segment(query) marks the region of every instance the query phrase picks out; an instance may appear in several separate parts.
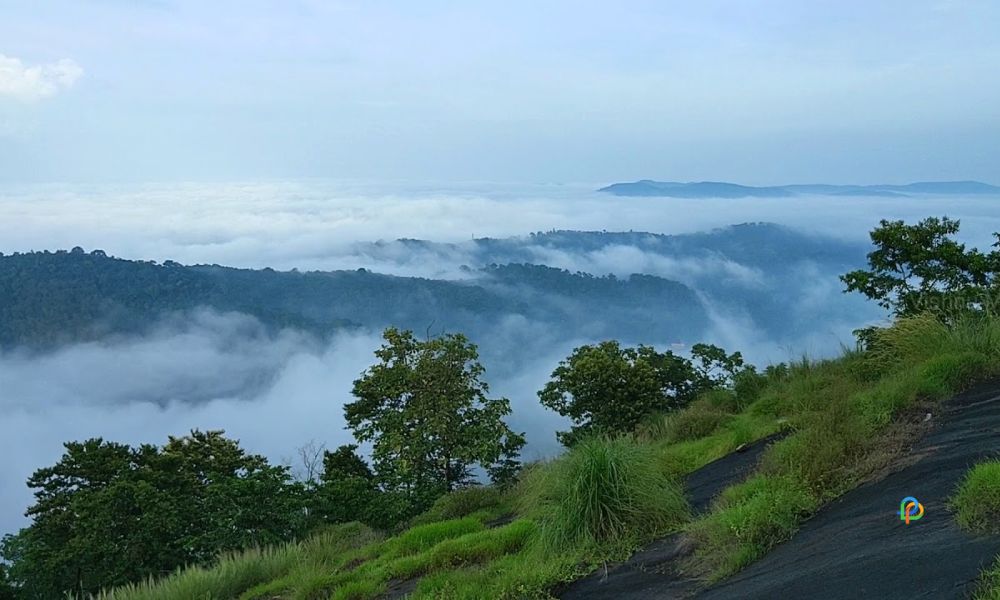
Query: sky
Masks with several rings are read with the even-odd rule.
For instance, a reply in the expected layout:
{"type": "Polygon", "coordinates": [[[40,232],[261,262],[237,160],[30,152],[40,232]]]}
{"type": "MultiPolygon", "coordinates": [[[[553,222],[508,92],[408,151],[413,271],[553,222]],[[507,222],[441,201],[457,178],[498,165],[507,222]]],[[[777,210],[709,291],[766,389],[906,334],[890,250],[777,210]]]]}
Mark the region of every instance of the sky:
{"type": "MultiPolygon", "coordinates": [[[[409,237],[454,242],[559,229],[685,233],[749,221],[772,221],[861,243],[880,218],[916,219],[945,214],[963,219],[963,239],[985,248],[1000,228],[1000,207],[982,198],[817,198],[722,200],[615,198],[592,191],[610,182],[648,178],[685,181],[726,180],[759,185],[803,182],[870,183],[971,179],[1000,184],[1000,2],[967,0],[854,1],[509,1],[504,2],[257,0],[0,0],[0,252],[97,247],[124,258],[286,269],[370,269],[403,275],[457,277],[468,256],[415,256],[390,242],[375,255],[369,242],[409,237]]],[[[57,461],[63,441],[97,435],[131,443],[156,443],[195,427],[225,429],[277,462],[311,439],[334,446],[347,440],[341,409],[353,378],[370,363],[378,332],[346,333],[325,344],[292,330],[270,335],[242,316],[205,313],[160,325],[150,336],[69,345],[39,357],[13,351],[0,356],[0,453],[18,458],[0,464],[0,534],[20,526],[31,492],[21,484],[33,469],[57,461]],[[199,403],[170,398],[173,389],[198,391],[199,403]]],[[[512,376],[491,381],[494,391],[514,400],[513,426],[529,431],[528,460],[557,452],[552,430],[565,425],[535,402],[535,392],[579,340],[561,339],[512,376]]],[[[787,350],[760,336],[753,324],[728,313],[713,319],[712,339],[756,356],[835,352],[840,344],[818,322],[816,335],[787,350]]],[[[600,273],[651,272],[679,278],[687,266],[626,250],[614,254],[543,256],[545,264],[600,273]]],[[[841,296],[832,280],[809,282],[817,309],[841,296]]],[[[514,345],[519,338],[501,325],[491,343],[514,345]]]]}
{"type": "Polygon", "coordinates": [[[594,2],[578,0],[483,2],[187,0],[0,0],[0,182],[75,182],[257,180],[318,177],[375,180],[605,182],[643,178],[674,180],[729,180],[752,184],[801,182],[866,183],[937,179],[979,179],[996,183],[1000,160],[1000,4],[986,0],[648,1],[594,2]]]}

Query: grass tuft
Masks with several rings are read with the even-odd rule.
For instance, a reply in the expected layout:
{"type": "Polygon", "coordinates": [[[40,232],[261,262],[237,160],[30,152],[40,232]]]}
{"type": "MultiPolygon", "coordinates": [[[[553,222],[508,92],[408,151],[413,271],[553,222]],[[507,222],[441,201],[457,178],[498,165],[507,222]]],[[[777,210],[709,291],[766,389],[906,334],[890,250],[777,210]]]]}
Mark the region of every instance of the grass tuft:
{"type": "Polygon", "coordinates": [[[691,566],[695,572],[706,573],[710,580],[717,580],[734,573],[763,555],[770,548],[791,536],[796,531],[801,520],[816,508],[816,501],[802,483],[793,477],[758,475],[741,484],[728,488],[717,502],[715,509],[708,516],[693,523],[687,532],[697,547],[691,566]]]}
{"type": "Polygon", "coordinates": [[[416,525],[461,518],[476,514],[491,517],[497,517],[510,512],[505,496],[500,490],[492,486],[481,486],[477,485],[453,491],[441,497],[424,513],[413,518],[412,525],[416,525]]]}
{"type": "Polygon", "coordinates": [[[977,533],[1000,533],[1000,525],[995,517],[1000,511],[1000,459],[994,459],[977,464],[970,469],[958,487],[951,503],[957,523],[964,529],[977,533]]]}
{"type": "Polygon", "coordinates": [[[593,438],[581,442],[548,470],[539,499],[544,508],[541,520],[546,539],[553,547],[562,548],[584,545],[624,547],[678,526],[689,517],[689,509],[680,485],[659,468],[656,454],[650,447],[626,438],[609,439],[593,438]]]}

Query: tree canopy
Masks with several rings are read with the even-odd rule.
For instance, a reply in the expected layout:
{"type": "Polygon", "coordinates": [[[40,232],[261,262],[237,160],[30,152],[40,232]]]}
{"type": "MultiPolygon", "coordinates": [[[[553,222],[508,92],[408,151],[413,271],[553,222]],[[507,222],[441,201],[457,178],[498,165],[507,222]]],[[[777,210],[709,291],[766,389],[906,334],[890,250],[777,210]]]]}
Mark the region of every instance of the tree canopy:
{"type": "Polygon", "coordinates": [[[727,384],[743,365],[741,353],[729,354],[718,346],[698,343],[692,347],[692,360],[669,351],[660,353],[650,346],[624,347],[614,340],[576,348],[568,358],[560,362],[552,374],[550,380],[538,394],[542,404],[571,419],[574,424],[570,431],[556,433],[564,445],[572,445],[589,434],[607,434],[631,431],[641,419],[652,412],[676,410],[686,405],[703,391],[727,384]]]}
{"type": "Polygon", "coordinates": [[[105,587],[165,574],[183,565],[207,562],[223,551],[275,543],[293,538],[305,526],[300,486],[292,485],[287,468],[269,465],[263,457],[244,452],[236,441],[226,438],[221,431],[194,431],[189,435],[171,439],[162,447],[147,445],[132,447],[98,438],[65,444],[65,453],[55,465],[37,470],[27,482],[35,491],[35,503],[27,511],[33,523],[18,534],[4,538],[0,554],[10,564],[8,577],[18,590],[18,598],[45,599],[61,597],[68,592],[81,597],[105,587]]]}
{"type": "Polygon", "coordinates": [[[497,476],[505,475],[524,442],[523,435],[513,432],[502,419],[510,413],[509,400],[488,398],[489,388],[483,377],[485,370],[479,361],[477,347],[460,334],[449,334],[420,341],[411,332],[388,328],[384,333],[385,343],[374,353],[379,361],[354,382],[353,394],[357,399],[344,407],[347,424],[359,441],[372,443],[372,461],[377,478],[384,489],[406,493],[415,506],[426,508],[438,495],[471,482],[474,467],[478,466],[497,476]]]}
{"type": "MultiPolygon", "coordinates": [[[[840,276],[848,291],[860,292],[897,316],[905,316],[928,311],[947,319],[956,313],[972,310],[995,310],[992,294],[1000,268],[1000,251],[984,253],[975,248],[969,249],[952,237],[959,232],[960,221],[942,217],[931,217],[910,226],[903,222],[883,220],[870,234],[875,249],[868,254],[869,268],[855,270],[840,276]]],[[[1000,234],[994,234],[998,241],[993,247],[1000,245],[1000,234]]]]}

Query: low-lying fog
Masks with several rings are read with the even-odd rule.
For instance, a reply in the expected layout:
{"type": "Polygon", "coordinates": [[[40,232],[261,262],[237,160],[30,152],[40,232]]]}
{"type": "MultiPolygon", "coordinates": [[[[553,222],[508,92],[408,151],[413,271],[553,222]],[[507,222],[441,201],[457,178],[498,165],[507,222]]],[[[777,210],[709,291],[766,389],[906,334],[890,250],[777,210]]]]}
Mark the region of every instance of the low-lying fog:
{"type": "MultiPolygon", "coordinates": [[[[1000,209],[992,198],[805,198],[702,200],[610,197],[591,192],[595,186],[564,185],[506,186],[485,184],[444,187],[401,185],[394,188],[324,182],[160,185],[117,187],[30,186],[0,190],[0,253],[84,246],[124,258],[299,270],[367,269],[385,273],[440,278],[468,277],[463,265],[479,267],[471,238],[521,236],[552,229],[686,233],[750,221],[775,222],[865,247],[868,231],[882,218],[916,219],[943,214],[963,219],[963,239],[981,247],[991,244],[990,234],[1000,229],[1000,209]],[[394,242],[399,237],[451,243],[425,246],[394,242]]],[[[379,341],[379,331],[343,333],[326,342],[293,329],[271,334],[250,316],[200,311],[159,321],[146,336],[70,345],[39,355],[15,349],[0,355],[0,524],[0,534],[20,527],[31,496],[23,481],[34,469],[59,459],[62,441],[98,436],[119,441],[161,443],[192,428],[219,428],[240,439],[246,448],[292,464],[296,448],[312,440],[330,447],[349,441],[340,407],[349,397],[351,383],[370,362],[379,341]]],[[[788,259],[796,286],[789,290],[812,328],[793,339],[772,339],[745,312],[702,295],[711,323],[702,338],[743,352],[758,365],[807,355],[828,357],[850,342],[850,330],[881,316],[874,308],[847,311],[835,274],[788,259]]],[[[478,340],[494,394],[511,398],[513,427],[528,432],[527,459],[558,453],[553,431],[562,425],[560,418],[539,406],[535,394],[559,360],[575,346],[590,341],[553,323],[532,322],[515,316],[486,325],[478,340]]],[[[732,257],[672,257],[625,245],[574,252],[524,244],[525,261],[600,275],[646,273],[681,281],[697,289],[712,278],[729,282],[734,290],[756,288],[764,274],[732,257]]],[[[664,347],[674,340],[649,340],[664,347]]]]}

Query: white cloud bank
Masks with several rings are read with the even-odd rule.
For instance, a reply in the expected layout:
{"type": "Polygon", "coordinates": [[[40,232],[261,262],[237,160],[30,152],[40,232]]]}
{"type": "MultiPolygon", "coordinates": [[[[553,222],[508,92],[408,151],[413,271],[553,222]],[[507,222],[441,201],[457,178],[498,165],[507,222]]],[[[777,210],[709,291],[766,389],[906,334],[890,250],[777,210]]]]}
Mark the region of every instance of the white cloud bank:
{"type": "Polygon", "coordinates": [[[32,102],[47,98],[73,86],[84,73],[83,69],[72,59],[62,59],[54,62],[27,66],[21,59],[0,54],[0,97],[4,96],[27,102],[32,102]]]}
{"type": "MultiPolygon", "coordinates": [[[[868,198],[864,197],[820,197],[719,199],[620,198],[594,192],[594,185],[517,185],[471,184],[446,188],[393,184],[371,184],[325,180],[263,182],[111,185],[33,185],[0,187],[0,252],[82,247],[132,259],[222,264],[239,267],[312,270],[368,268],[393,274],[451,278],[458,276],[456,267],[469,261],[462,243],[474,238],[515,236],[552,229],[643,231],[673,234],[695,232],[742,222],[769,221],[868,244],[868,232],[883,218],[914,220],[929,216],[961,217],[963,240],[983,248],[992,242],[990,233],[1000,230],[1000,205],[985,197],[868,198]],[[409,237],[458,244],[450,256],[430,255],[412,247],[389,243],[376,252],[367,242],[409,237]]],[[[754,271],[734,264],[707,265],[641,255],[632,248],[607,248],[578,258],[540,249],[536,259],[556,266],[604,272],[645,272],[684,279],[708,269],[750,285],[759,277],[754,271]]]]}

